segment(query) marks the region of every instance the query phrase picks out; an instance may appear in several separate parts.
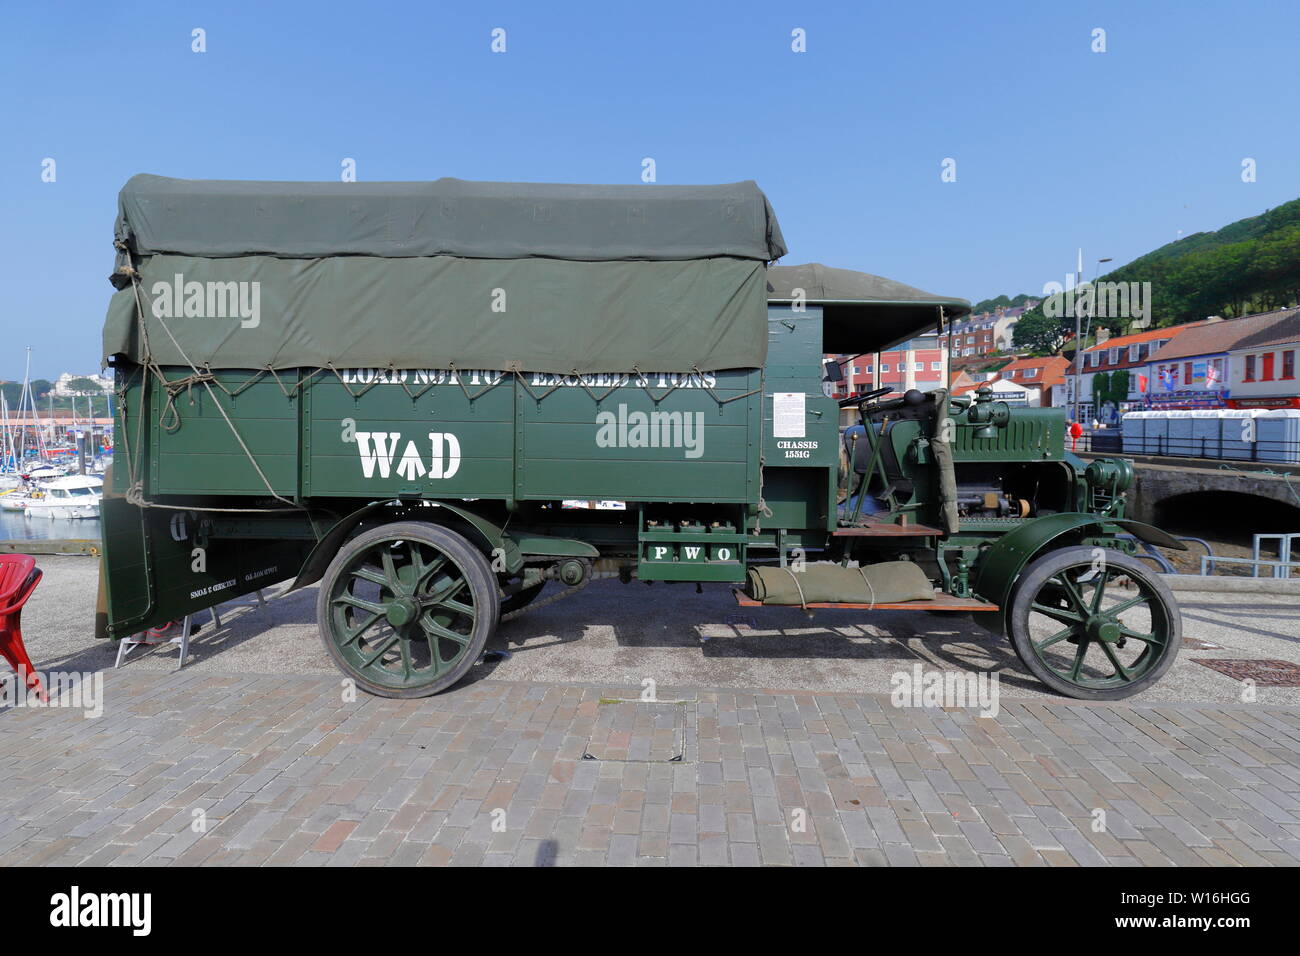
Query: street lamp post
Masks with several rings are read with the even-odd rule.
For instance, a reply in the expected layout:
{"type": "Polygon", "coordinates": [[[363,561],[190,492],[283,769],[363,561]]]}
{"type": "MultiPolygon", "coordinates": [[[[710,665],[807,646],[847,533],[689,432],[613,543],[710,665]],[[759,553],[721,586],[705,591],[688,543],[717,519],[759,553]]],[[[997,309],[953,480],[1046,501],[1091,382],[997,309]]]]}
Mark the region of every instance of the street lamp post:
{"type": "Polygon", "coordinates": [[[1072,422],[1078,422],[1080,409],[1082,362],[1081,333],[1081,317],[1078,297],[1080,289],[1083,283],[1083,267],[1082,250],[1078,249],[1077,268],[1075,274],[1075,302],[1074,306],[1075,318],[1074,381],[1073,398],[1071,418],[1072,422]]]}
{"type": "MultiPolygon", "coordinates": [[[[1094,295],[1088,317],[1088,324],[1081,329],[1082,314],[1076,304],[1075,310],[1076,326],[1074,368],[1073,420],[1077,422],[1080,418],[1081,400],[1081,386],[1083,366],[1083,352],[1087,337],[1091,330],[1091,321],[1095,317],[1096,299],[1094,295]]],[[[1083,275],[1082,255],[1080,250],[1077,266],[1076,279],[1076,287],[1082,287],[1083,275]]],[[[1094,286],[1099,275],[1100,265],[1112,261],[1112,257],[1098,258],[1094,271],[1094,286]]]]}
{"type": "MultiPolygon", "coordinates": [[[[1096,315],[1096,307],[1097,299],[1095,287],[1099,274],[1101,264],[1112,261],[1111,257],[1098,258],[1094,271],[1092,306],[1089,312],[1088,321],[1084,329],[1084,342],[1085,346],[1088,337],[1091,331],[1091,324],[1096,315]]],[[[1096,419],[1096,403],[1094,397],[1094,413],[1093,418],[1096,419]]],[[[1077,353],[1081,358],[1081,352],[1077,353]]],[[[1080,363],[1080,372],[1082,367],[1080,363]]]]}

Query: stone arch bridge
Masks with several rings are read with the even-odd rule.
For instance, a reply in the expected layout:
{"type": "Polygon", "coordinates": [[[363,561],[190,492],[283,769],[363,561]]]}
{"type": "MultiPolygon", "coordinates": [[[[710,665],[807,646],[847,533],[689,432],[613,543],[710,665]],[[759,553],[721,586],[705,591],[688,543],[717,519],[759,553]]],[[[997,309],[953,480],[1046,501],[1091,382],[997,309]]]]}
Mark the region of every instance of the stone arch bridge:
{"type": "MultiPolygon", "coordinates": [[[[1158,526],[1180,511],[1185,514],[1208,505],[1226,509],[1251,508],[1257,515],[1261,506],[1289,526],[1266,529],[1282,532],[1300,532],[1300,467],[1256,462],[1121,456],[1133,459],[1136,474],[1134,486],[1129,492],[1129,516],[1158,526]]],[[[1108,457],[1100,454],[1086,454],[1085,458],[1108,457]]]]}

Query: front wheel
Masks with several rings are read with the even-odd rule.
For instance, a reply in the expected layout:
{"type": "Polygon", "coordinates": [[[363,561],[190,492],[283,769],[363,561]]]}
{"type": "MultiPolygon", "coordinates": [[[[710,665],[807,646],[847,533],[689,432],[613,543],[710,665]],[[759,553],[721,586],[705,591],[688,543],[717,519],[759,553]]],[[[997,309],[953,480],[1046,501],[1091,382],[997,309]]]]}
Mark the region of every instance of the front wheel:
{"type": "Polygon", "coordinates": [[[396,522],[365,532],[345,544],[325,571],[320,587],[317,605],[318,626],[327,651],[343,672],[368,692],[384,697],[411,698],[433,695],[456,684],[478,659],[499,618],[499,591],[487,559],[462,536],[442,526],[419,522],[396,522]]]}
{"type": "Polygon", "coordinates": [[[1085,700],[1114,700],[1128,697],[1153,685],[1173,664],[1181,643],[1181,619],[1172,594],[1165,582],[1140,561],[1113,549],[1073,547],[1049,552],[1031,563],[1022,573],[1008,612],[1008,630],[1015,650],[1030,671],[1053,690],[1064,695],[1085,700]]]}

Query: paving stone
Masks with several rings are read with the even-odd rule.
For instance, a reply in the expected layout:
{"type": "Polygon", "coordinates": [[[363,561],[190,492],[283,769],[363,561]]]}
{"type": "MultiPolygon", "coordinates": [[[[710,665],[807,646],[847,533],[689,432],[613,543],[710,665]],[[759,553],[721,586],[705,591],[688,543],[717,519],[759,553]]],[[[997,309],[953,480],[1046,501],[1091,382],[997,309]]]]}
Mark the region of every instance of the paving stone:
{"type": "Polygon", "coordinates": [[[732,843],[730,846],[731,862],[733,866],[746,867],[756,867],[762,864],[757,844],[749,843],[732,843]]]}
{"type": "Polygon", "coordinates": [[[815,693],[673,691],[685,704],[685,760],[675,763],[582,759],[602,698],[623,690],[484,680],[428,700],[392,701],[366,697],[343,705],[330,678],[109,672],[105,679],[116,703],[113,718],[85,723],[62,711],[13,711],[0,724],[0,766],[7,780],[0,802],[0,864],[121,865],[667,865],[1262,866],[1300,863],[1300,712],[1293,708],[1096,705],[1059,701],[1005,701],[996,719],[961,711],[893,708],[885,696],[815,693]],[[206,815],[207,832],[191,830],[194,809],[206,815]],[[1096,808],[1107,810],[1105,830],[1091,830],[1096,808]]]}

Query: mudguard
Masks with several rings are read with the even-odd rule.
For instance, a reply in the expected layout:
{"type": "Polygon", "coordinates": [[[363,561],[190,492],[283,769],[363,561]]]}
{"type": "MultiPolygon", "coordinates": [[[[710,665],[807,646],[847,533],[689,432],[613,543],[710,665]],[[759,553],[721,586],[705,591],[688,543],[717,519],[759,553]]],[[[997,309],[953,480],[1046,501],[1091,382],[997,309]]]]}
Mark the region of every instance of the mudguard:
{"type": "Polygon", "coordinates": [[[110,492],[101,501],[101,530],[103,537],[103,561],[101,565],[101,597],[97,603],[96,635],[119,639],[184,617],[290,578],[303,565],[311,540],[276,536],[269,530],[266,538],[206,538],[200,513],[178,509],[141,508],[110,492]]]}
{"type": "Polygon", "coordinates": [[[1186,545],[1156,527],[1135,520],[1107,518],[1095,514],[1079,513],[1061,513],[1035,519],[1002,536],[983,557],[976,572],[973,590],[976,595],[999,606],[998,613],[977,616],[980,623],[1000,634],[1005,632],[1005,616],[1015,584],[1025,566],[1035,557],[1059,539],[1085,529],[1092,529],[1092,535],[1105,535],[1118,528],[1152,544],[1178,550],[1187,550],[1186,545]]]}

